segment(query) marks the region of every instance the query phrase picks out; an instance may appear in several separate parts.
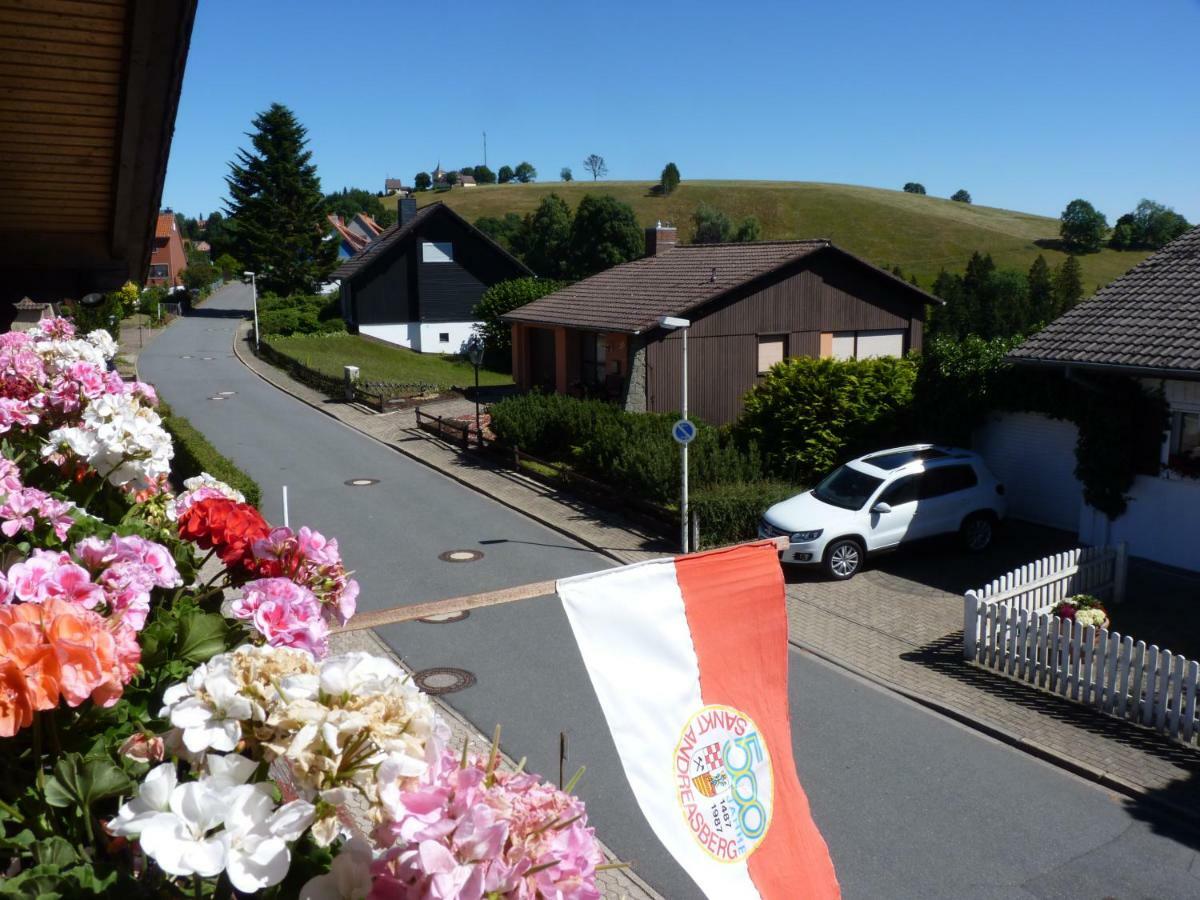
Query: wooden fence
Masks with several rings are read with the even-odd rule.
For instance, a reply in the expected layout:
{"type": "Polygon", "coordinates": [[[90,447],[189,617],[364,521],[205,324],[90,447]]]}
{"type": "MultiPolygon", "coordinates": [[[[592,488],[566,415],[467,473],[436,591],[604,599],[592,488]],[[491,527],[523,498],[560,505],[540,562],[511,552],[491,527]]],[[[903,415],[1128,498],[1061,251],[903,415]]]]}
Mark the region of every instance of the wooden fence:
{"type": "Polygon", "coordinates": [[[1196,714],[1197,695],[1200,691],[1200,663],[1105,628],[1085,627],[1052,614],[1057,604],[1075,594],[1086,592],[1117,603],[1123,594],[1127,558],[1124,544],[1113,548],[1090,548],[1053,556],[1019,568],[977,591],[968,591],[964,598],[964,658],[978,666],[1121,719],[1144,725],[1190,745],[1195,743],[1200,727],[1196,714]]]}

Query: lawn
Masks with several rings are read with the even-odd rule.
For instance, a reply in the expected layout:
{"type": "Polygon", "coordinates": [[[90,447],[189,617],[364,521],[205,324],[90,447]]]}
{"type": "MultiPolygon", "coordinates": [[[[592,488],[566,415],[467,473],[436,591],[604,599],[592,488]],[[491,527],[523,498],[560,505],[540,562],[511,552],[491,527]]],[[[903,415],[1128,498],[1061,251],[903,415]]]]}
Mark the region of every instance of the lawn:
{"type": "MultiPolygon", "coordinates": [[[[456,387],[467,387],[474,384],[474,373],[470,363],[462,359],[420,353],[384,344],[351,334],[271,337],[269,342],[273,348],[310,368],[332,377],[341,379],[344,365],[359,366],[361,379],[368,381],[384,381],[403,384],[428,383],[444,390],[456,387]]],[[[512,384],[511,374],[480,369],[480,384],[486,386],[512,384]]]]}
{"type": "MultiPolygon", "coordinates": [[[[652,182],[587,181],[497,185],[416,194],[420,206],[441,200],[473,223],[478,217],[531,212],[551,191],[559,194],[573,209],[588,192],[608,193],[631,205],[643,227],[661,220],[678,224],[681,240],[691,239],[691,216],[701,202],[720,208],[735,220],[752,214],[760,220],[764,240],[824,237],[880,266],[900,265],[906,274],[915,274],[927,289],[940,270],[961,271],[974,250],[991,253],[998,266],[1027,269],[1040,252],[1053,267],[1066,257],[1054,248],[1060,222],[1054,218],[878,188],[824,183],[752,181],[684,181],[672,195],[665,197],[651,194],[652,182]]],[[[1145,257],[1145,252],[1104,250],[1079,257],[1087,294],[1117,277],[1145,257]]],[[[382,199],[388,205],[396,204],[395,196],[382,199]]]]}

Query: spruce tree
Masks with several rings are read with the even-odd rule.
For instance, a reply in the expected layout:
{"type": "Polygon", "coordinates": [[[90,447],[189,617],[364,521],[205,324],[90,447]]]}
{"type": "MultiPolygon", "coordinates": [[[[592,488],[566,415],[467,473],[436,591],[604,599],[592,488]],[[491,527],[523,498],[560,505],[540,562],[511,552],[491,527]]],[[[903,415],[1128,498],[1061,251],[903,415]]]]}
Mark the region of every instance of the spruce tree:
{"type": "Polygon", "coordinates": [[[1028,274],[1028,291],[1030,320],[1032,324],[1046,324],[1053,318],[1054,304],[1054,285],[1050,269],[1044,257],[1040,253],[1030,267],[1028,274]]]}
{"type": "Polygon", "coordinates": [[[1060,315],[1075,306],[1083,296],[1082,274],[1081,267],[1077,258],[1069,255],[1064,262],[1056,268],[1054,278],[1054,317],[1060,315]]]}
{"type": "Polygon", "coordinates": [[[226,179],[230,197],[226,208],[236,224],[236,253],[257,276],[260,289],[284,295],[301,292],[310,294],[326,278],[337,260],[337,243],[326,238],[330,228],[326,215],[325,201],[307,143],[306,130],[287,107],[276,103],[253,120],[254,132],[250,136],[253,150],[240,149],[226,179]]]}

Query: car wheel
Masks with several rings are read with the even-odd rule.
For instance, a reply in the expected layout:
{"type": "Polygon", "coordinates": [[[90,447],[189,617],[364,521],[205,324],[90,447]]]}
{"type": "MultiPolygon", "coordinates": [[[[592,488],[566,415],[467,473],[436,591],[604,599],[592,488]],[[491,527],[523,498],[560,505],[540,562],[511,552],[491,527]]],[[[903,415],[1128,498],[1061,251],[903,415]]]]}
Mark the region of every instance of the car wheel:
{"type": "Polygon", "coordinates": [[[967,517],[960,530],[960,537],[965,548],[972,553],[977,553],[986,550],[992,543],[995,525],[993,517],[985,513],[976,513],[967,517]]]}
{"type": "Polygon", "coordinates": [[[835,580],[846,580],[854,576],[860,569],[863,563],[864,551],[858,541],[851,539],[842,539],[834,542],[827,548],[824,559],[824,567],[827,574],[835,580]]]}

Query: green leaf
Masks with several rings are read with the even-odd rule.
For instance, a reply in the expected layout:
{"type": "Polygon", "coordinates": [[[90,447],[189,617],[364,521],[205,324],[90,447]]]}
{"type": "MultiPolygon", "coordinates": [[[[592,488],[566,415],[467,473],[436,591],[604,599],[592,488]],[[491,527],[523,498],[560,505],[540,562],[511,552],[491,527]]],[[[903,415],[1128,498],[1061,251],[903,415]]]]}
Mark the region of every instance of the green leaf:
{"type": "Polygon", "coordinates": [[[224,618],[217,613],[205,613],[197,610],[181,620],[179,641],[177,655],[179,659],[198,664],[225,650],[229,628],[224,618]]]}
{"type": "Polygon", "coordinates": [[[74,846],[62,837],[55,836],[39,842],[33,846],[33,853],[38,863],[42,865],[56,866],[64,868],[81,860],[80,855],[74,846]]]}
{"type": "Polygon", "coordinates": [[[84,814],[89,814],[93,804],[100,800],[131,791],[134,785],[121,769],[108,758],[85,760],[77,753],[68,753],[54,766],[54,774],[46,781],[45,798],[49,805],[61,808],[75,807],[84,814]]]}

